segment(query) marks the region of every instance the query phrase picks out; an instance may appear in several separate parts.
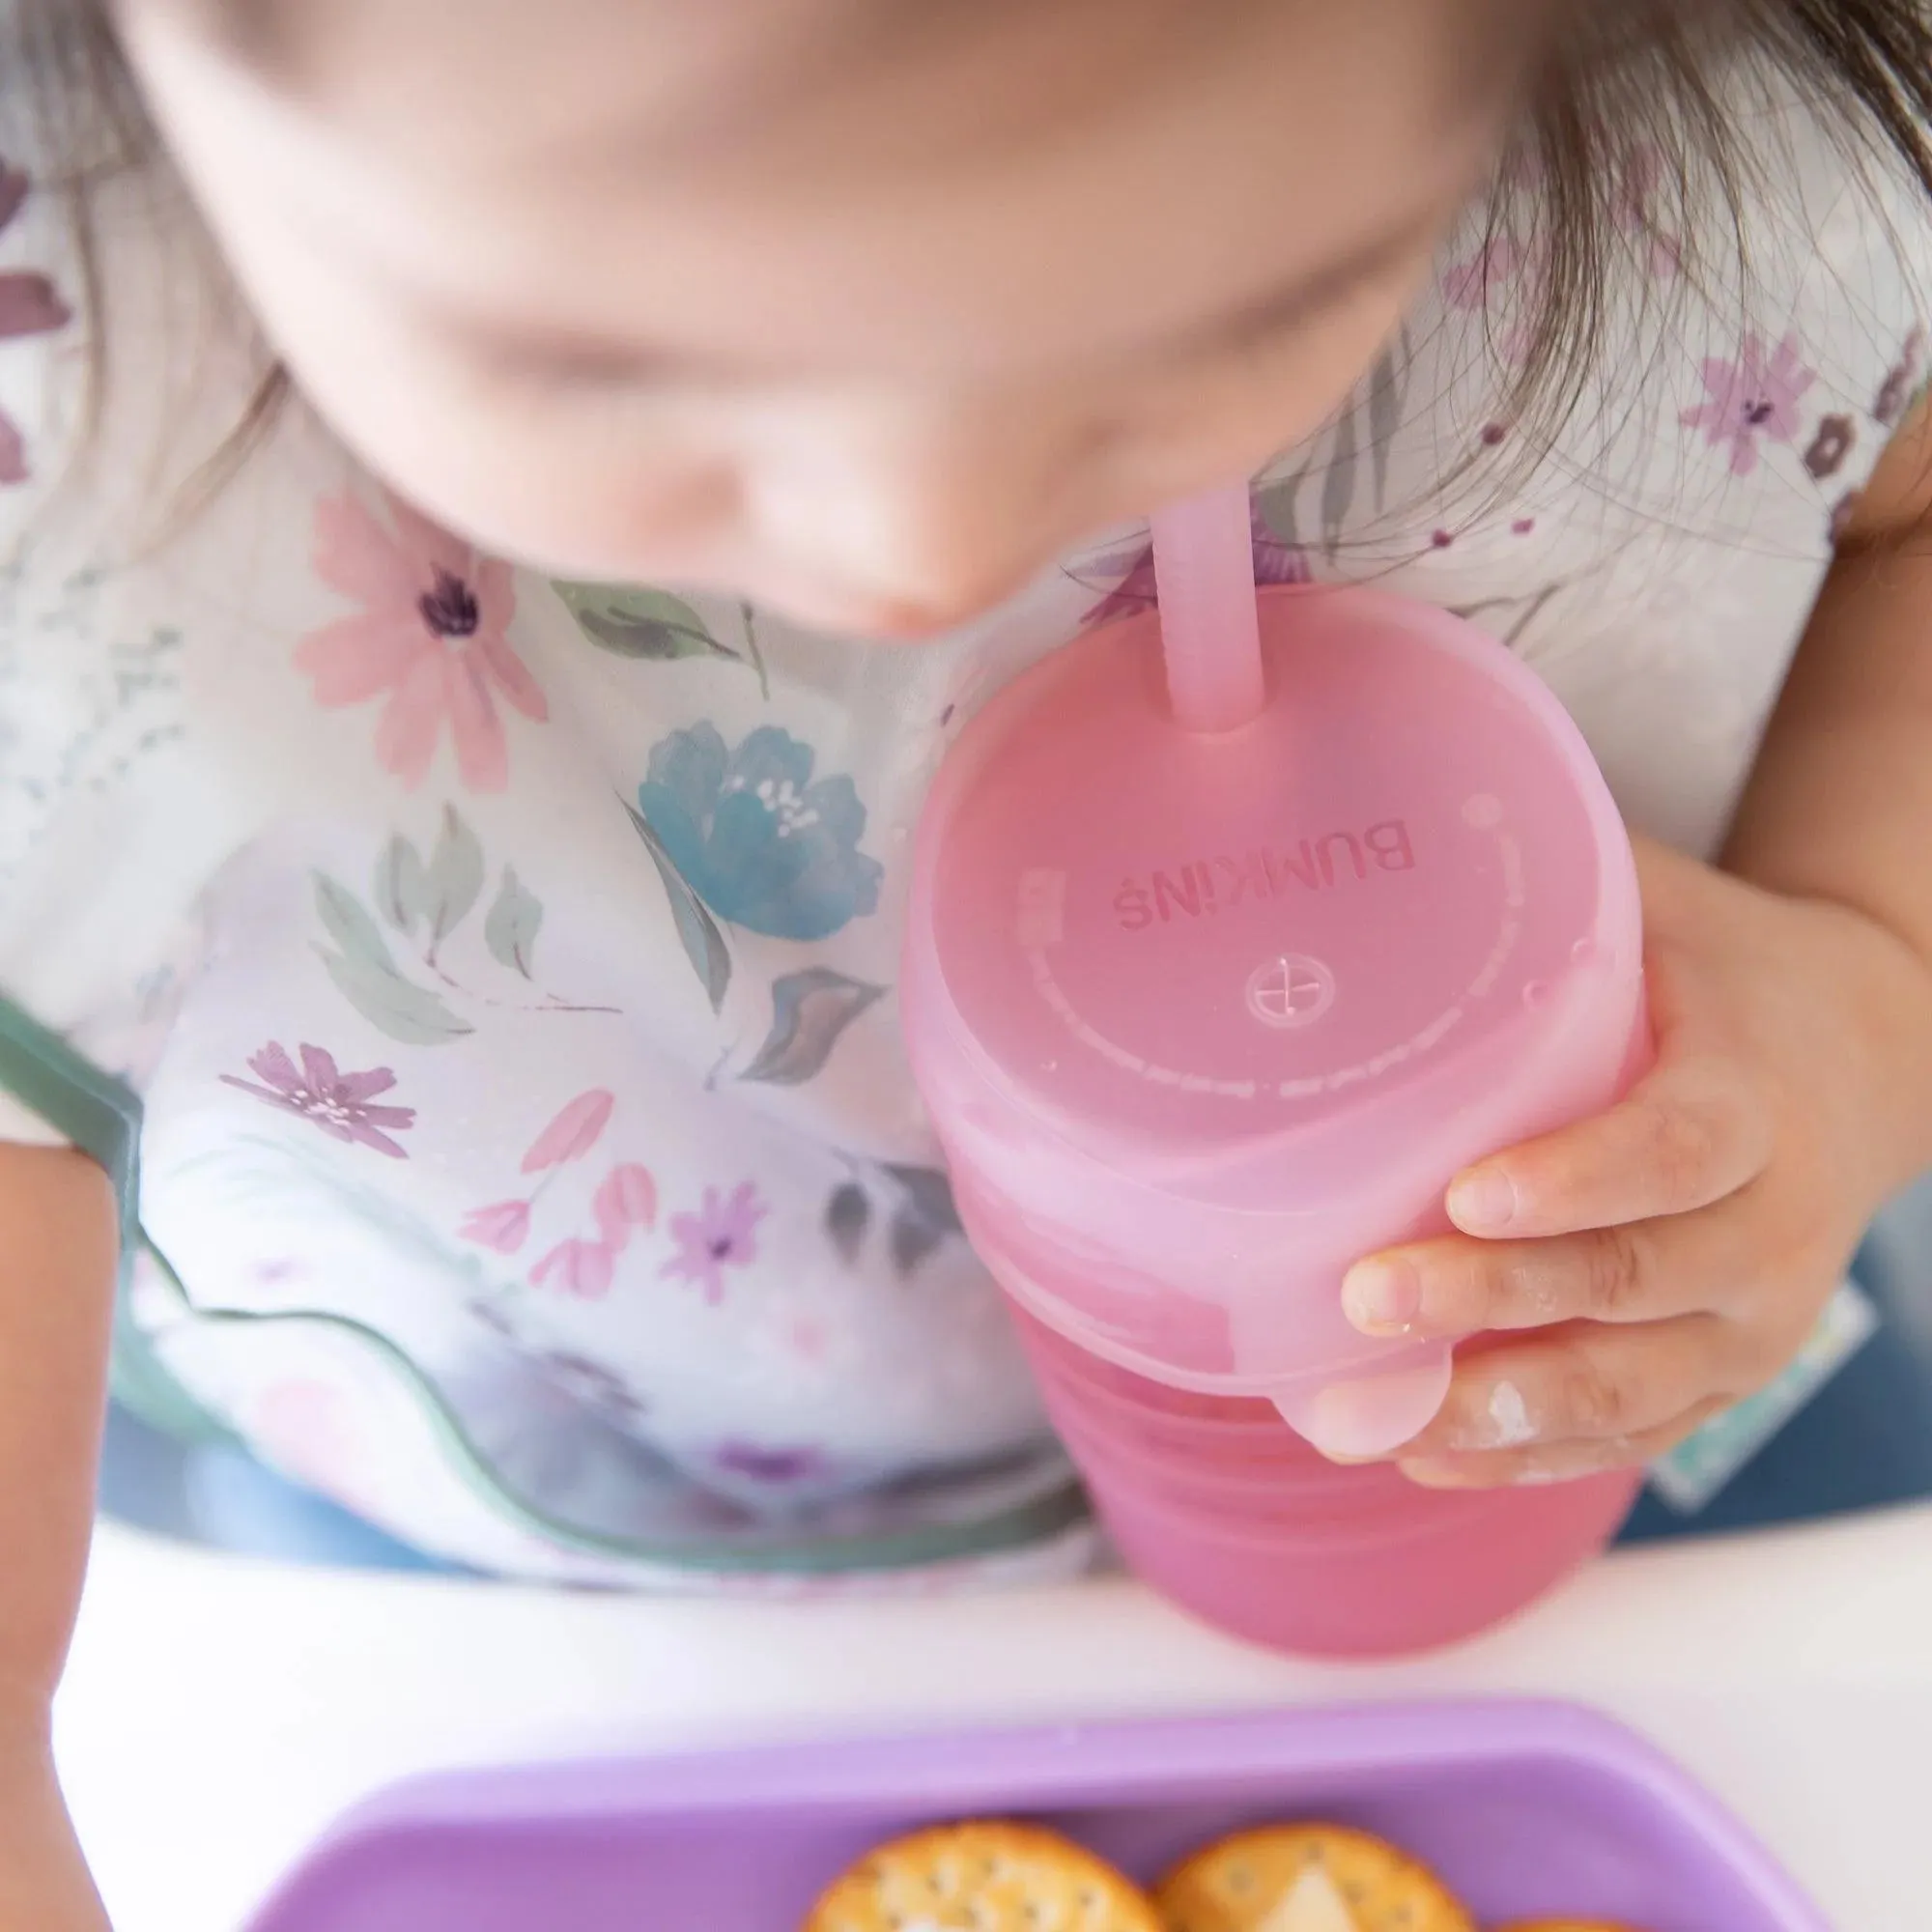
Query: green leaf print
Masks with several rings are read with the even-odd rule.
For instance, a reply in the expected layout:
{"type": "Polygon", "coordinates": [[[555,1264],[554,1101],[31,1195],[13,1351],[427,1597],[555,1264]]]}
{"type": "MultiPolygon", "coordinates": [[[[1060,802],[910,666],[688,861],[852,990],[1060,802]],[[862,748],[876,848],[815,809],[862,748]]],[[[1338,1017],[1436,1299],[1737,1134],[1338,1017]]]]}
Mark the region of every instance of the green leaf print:
{"type": "Polygon", "coordinates": [[[941,1170],[911,1166],[889,1166],[885,1171],[898,1183],[903,1192],[890,1228],[890,1245],[894,1264],[901,1276],[910,1276],[946,1239],[963,1235],[950,1181],[941,1170]]]}
{"type": "Polygon", "coordinates": [[[942,1170],[917,1166],[889,1165],[886,1170],[904,1191],[911,1208],[923,1219],[950,1236],[963,1234],[950,1179],[942,1170]]]}
{"type": "Polygon", "coordinates": [[[531,979],[534,948],[544,916],[542,902],[520,882],[513,868],[506,867],[497,897],[485,919],[484,939],[494,958],[527,979],[531,979]]]}
{"type": "Polygon", "coordinates": [[[1378,511],[1385,508],[1388,467],[1391,449],[1399,428],[1408,356],[1407,331],[1405,327],[1398,343],[1385,348],[1376,363],[1370,377],[1367,403],[1370,426],[1370,451],[1373,469],[1375,504],[1378,511]]]}
{"type": "Polygon", "coordinates": [[[825,1226],[828,1236],[842,1260],[850,1266],[856,1262],[870,1220],[871,1207],[866,1191],[856,1182],[848,1181],[841,1184],[829,1199],[825,1212],[825,1226]]]}
{"type": "Polygon", "coordinates": [[[326,873],[314,873],[316,903],[324,927],[348,958],[395,974],[394,961],[374,919],[351,892],[326,873]]]}
{"type": "Polygon", "coordinates": [[[693,607],[668,592],[650,587],[558,581],[554,586],[587,640],[613,655],[635,660],[663,662],[695,657],[713,657],[742,664],[742,654],[720,641],[693,607]]]}
{"type": "Polygon", "coordinates": [[[388,1037],[407,1045],[430,1045],[446,1043],[473,1033],[473,1028],[455,1014],[437,994],[412,983],[394,971],[360,958],[347,957],[317,949],[335,985],[365,1019],[388,1037]]]}
{"type": "Polygon", "coordinates": [[[642,815],[626,802],[625,810],[659,872],[681,943],[707,994],[713,1012],[720,1010],[729,983],[732,969],[729,952],[715,920],[678,870],[642,815]]]}
{"type": "Polygon", "coordinates": [[[407,936],[412,936],[427,907],[427,882],[422,859],[413,844],[400,835],[393,837],[378,863],[373,895],[378,909],[391,926],[407,936]]]}
{"type": "Polygon", "coordinates": [[[401,974],[373,916],[349,890],[324,872],[314,874],[316,906],[323,927],[338,951],[320,944],[315,949],[335,985],[364,1018],[391,1038],[412,1045],[443,1043],[473,1032],[436,993],[415,984],[401,974]]]}
{"type": "Polygon", "coordinates": [[[1293,474],[1263,486],[1255,492],[1255,501],[1265,528],[1285,546],[1295,550],[1302,547],[1297,511],[1297,500],[1308,474],[1309,463],[1305,461],[1293,474]]]}
{"type": "Polygon", "coordinates": [[[428,867],[425,882],[425,905],[434,941],[440,943],[453,932],[472,911],[481,895],[485,873],[482,848],[474,833],[452,807],[445,807],[442,829],[428,867]]]}
{"type": "Polygon", "coordinates": [[[740,1080],[785,1086],[802,1085],[821,1071],[842,1033],[883,994],[884,988],[853,980],[831,969],[815,967],[783,977],[773,985],[774,1019],[769,1034],[753,1060],[739,1076],[740,1080]]]}
{"type": "Polygon", "coordinates": [[[1324,476],[1321,505],[1324,549],[1332,556],[1341,544],[1344,526],[1353,503],[1356,484],[1357,453],[1356,411],[1352,399],[1336,424],[1334,443],[1324,476]]]}

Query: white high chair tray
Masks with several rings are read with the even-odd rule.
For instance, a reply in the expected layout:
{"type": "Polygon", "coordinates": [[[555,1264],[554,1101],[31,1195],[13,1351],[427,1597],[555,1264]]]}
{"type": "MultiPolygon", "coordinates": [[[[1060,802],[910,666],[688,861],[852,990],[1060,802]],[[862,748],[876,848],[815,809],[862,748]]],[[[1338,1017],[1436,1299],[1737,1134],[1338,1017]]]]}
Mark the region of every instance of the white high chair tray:
{"type": "Polygon", "coordinates": [[[73,1810],[119,1932],[237,1932],[272,1883],[339,1811],[397,1776],[428,1769],[803,1737],[1419,1696],[1546,1694],[1591,1703],[1644,1731],[1738,1811],[1848,1932],[1924,1932],[1923,1768],[1932,1732],[1932,1507],[1792,1532],[1616,1555],[1520,1623],[1451,1655],[1406,1665],[1341,1669],[1301,1664],[1247,1650],[1189,1624],[1130,1583],[1109,1582],[999,1597],[876,1605],[755,1605],[589,1596],[296,1569],[215,1557],[103,1527],[57,1722],[58,1749],[73,1810]]]}

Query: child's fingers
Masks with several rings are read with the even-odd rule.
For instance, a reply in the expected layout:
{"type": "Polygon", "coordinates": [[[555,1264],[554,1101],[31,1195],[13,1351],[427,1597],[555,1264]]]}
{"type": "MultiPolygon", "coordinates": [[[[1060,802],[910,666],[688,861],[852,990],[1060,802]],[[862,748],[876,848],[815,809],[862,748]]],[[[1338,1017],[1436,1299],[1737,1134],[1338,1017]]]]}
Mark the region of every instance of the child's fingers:
{"type": "Polygon", "coordinates": [[[1722,1203],[1707,1211],[1537,1240],[1485,1241],[1455,1235],[1369,1257],[1350,1270],[1343,1283],[1344,1309],[1352,1324],[1368,1335],[1460,1338],[1480,1332],[1539,1329],[1577,1320],[1626,1325],[1703,1312],[1723,1312],[1762,1277],[1766,1259],[1752,1252],[1752,1224],[1722,1203]]]}
{"type": "Polygon", "coordinates": [[[1403,1462],[1403,1472],[1421,1487],[1439,1489],[1483,1489],[1573,1481],[1613,1470],[1645,1466],[1667,1454],[1727,1406],[1727,1398],[1711,1398],[1670,1422],[1634,1436],[1587,1442],[1550,1444],[1519,1451],[1492,1452],[1403,1462]]]}
{"type": "Polygon", "coordinates": [[[1606,1112],[1486,1160],[1458,1177],[1447,1194],[1450,1216],[1464,1233],[1481,1237],[1540,1237],[1688,1213],[1727,1197],[1762,1173],[1773,1152],[1773,1120],[1756,1083],[1729,1061],[1708,1060],[1667,1065],[1651,1075],[1628,1098],[1606,1112]]]}
{"type": "Polygon", "coordinates": [[[1723,1320],[1701,1314],[1629,1329],[1585,1324],[1470,1357],[1459,1364],[1448,1397],[1434,1422],[1401,1452],[1401,1461],[1523,1450],[1539,1445],[1626,1441],[1648,1435],[1714,1397],[1740,1396],[1755,1381],[1745,1334],[1723,1320]]]}

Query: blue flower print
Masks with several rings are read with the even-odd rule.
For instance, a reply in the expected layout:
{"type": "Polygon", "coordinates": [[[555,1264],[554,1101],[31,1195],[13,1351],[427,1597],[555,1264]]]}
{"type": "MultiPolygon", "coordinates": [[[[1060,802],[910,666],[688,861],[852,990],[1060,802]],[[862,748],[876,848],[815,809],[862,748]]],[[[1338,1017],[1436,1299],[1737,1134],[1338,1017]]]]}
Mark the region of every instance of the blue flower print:
{"type": "Polygon", "coordinates": [[[673,733],[653,750],[639,799],[639,812],[693,893],[719,918],[763,935],[799,941],[821,941],[877,907],[883,867],[858,850],[867,816],[849,776],[813,780],[814,752],[779,727],[760,726],[731,752],[709,723],[673,733]]]}

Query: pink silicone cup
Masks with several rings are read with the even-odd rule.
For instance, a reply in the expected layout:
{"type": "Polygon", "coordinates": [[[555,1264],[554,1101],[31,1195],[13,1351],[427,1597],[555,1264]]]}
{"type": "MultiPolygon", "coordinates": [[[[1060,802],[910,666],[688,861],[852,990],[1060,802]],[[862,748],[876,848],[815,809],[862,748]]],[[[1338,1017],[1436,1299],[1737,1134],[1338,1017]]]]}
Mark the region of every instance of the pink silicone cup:
{"type": "Polygon", "coordinates": [[[1342,1318],[1339,1280],[1350,1262],[1390,1242],[1446,1231],[1445,1183],[1468,1161],[1607,1104],[1628,1082],[1642,1029],[1640,914],[1628,838],[1587,749],[1554,697],[1501,646],[1443,612],[1362,590],[1288,589],[1261,597],[1266,704],[1246,725],[1213,736],[1178,729],[1167,702],[1157,620],[1141,616],[1087,636],[1016,680],[976,719],[942,771],[921,826],[901,999],[914,1067],[951,1158],[968,1230],[1008,1291],[1040,1320],[1104,1359],[1180,1388],[1265,1398],[1327,1446],[1373,1454],[1407,1437],[1440,1403],[1447,1350],[1362,1338],[1342,1318]]]}

